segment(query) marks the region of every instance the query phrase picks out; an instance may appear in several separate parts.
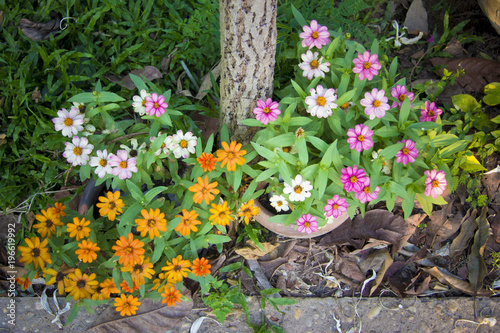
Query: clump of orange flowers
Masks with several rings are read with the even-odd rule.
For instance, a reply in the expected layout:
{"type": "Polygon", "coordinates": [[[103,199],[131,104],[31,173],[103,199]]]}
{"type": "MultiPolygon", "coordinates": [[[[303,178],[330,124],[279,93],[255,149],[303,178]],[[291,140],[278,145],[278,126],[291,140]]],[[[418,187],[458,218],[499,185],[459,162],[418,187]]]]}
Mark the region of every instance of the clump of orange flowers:
{"type": "Polygon", "coordinates": [[[221,162],[221,169],[227,164],[227,171],[236,171],[236,165],[240,165],[240,166],[244,164],[246,160],[242,156],[246,154],[246,150],[240,150],[243,144],[232,141],[229,146],[226,142],[222,142],[223,150],[217,150],[216,155],[217,153],[217,161],[221,162]]]}

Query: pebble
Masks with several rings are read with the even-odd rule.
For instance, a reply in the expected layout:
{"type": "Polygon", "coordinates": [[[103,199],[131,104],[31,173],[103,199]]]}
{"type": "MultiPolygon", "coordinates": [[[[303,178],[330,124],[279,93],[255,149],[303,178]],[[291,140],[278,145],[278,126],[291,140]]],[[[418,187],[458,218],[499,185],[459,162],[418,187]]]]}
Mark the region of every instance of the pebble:
{"type": "Polygon", "coordinates": [[[447,302],[447,306],[448,310],[452,313],[454,313],[458,310],[459,306],[457,302],[453,300],[447,302]]]}
{"type": "Polygon", "coordinates": [[[301,309],[297,309],[296,311],[295,309],[295,313],[294,316],[296,320],[300,319],[301,315],[302,317],[302,313],[301,309]]]}
{"type": "Polygon", "coordinates": [[[367,318],[371,320],[372,319],[376,317],[380,312],[382,308],[381,306],[377,306],[373,308],[366,314],[367,318]]]}

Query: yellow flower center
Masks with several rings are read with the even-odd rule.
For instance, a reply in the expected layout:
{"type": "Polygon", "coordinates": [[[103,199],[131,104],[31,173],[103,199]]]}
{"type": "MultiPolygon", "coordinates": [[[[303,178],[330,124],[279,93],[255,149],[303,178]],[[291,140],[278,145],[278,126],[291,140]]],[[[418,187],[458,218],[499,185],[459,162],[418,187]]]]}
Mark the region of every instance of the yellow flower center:
{"type": "Polygon", "coordinates": [[[270,111],[269,107],[265,107],[264,109],[263,107],[263,113],[267,114],[271,112],[270,111]]]}
{"type": "Polygon", "coordinates": [[[227,159],[231,160],[235,158],[234,153],[232,152],[228,152],[227,155],[227,159]]]}
{"type": "Polygon", "coordinates": [[[350,178],[350,182],[353,183],[357,183],[358,180],[356,176],[351,176],[350,178]]]}
{"type": "Polygon", "coordinates": [[[119,163],[119,167],[121,168],[125,168],[123,169],[127,168],[127,161],[122,161],[119,163]]]}
{"type": "Polygon", "coordinates": [[[377,100],[375,100],[372,105],[375,107],[379,107],[381,105],[381,101],[377,100]]]}
{"type": "Polygon", "coordinates": [[[433,188],[438,187],[439,187],[440,182],[437,180],[433,180],[432,182],[432,186],[433,188]]]}
{"type": "Polygon", "coordinates": [[[291,151],[291,146],[286,146],[288,147],[283,147],[282,150],[283,152],[288,153],[291,151]]]}
{"type": "Polygon", "coordinates": [[[294,187],[294,192],[298,194],[300,194],[302,191],[303,190],[301,186],[299,185],[298,185],[294,187]]]}
{"type": "Polygon", "coordinates": [[[339,206],[338,204],[334,204],[333,207],[334,210],[336,210],[340,207],[339,206]]]}
{"type": "Polygon", "coordinates": [[[435,114],[433,110],[428,110],[428,116],[432,116],[431,117],[435,115],[433,114],[435,114]]]}
{"type": "Polygon", "coordinates": [[[76,227],[77,232],[78,231],[80,231],[84,228],[80,225],[76,227]]]}
{"type": "Polygon", "coordinates": [[[382,166],[386,166],[387,164],[386,160],[385,162],[384,160],[382,163],[382,166]]]}
{"type": "Polygon", "coordinates": [[[400,94],[399,96],[399,100],[402,102],[405,100],[406,96],[405,94],[400,94]]]}
{"type": "Polygon", "coordinates": [[[179,143],[179,146],[182,148],[186,148],[188,146],[188,142],[187,141],[183,139],[183,141],[182,139],[179,143]]]}
{"type": "Polygon", "coordinates": [[[364,70],[365,69],[369,69],[371,67],[371,63],[369,62],[364,62],[363,65],[364,70]]]}
{"type": "Polygon", "coordinates": [[[149,219],[148,222],[148,226],[151,227],[155,227],[156,225],[156,221],[153,219],[149,219]]]}
{"type": "Polygon", "coordinates": [[[105,167],[107,164],[107,163],[106,159],[102,159],[104,158],[100,159],[99,164],[101,167],[105,167]]]}
{"type": "Polygon", "coordinates": [[[369,194],[370,192],[370,188],[371,187],[367,186],[362,190],[366,193],[369,194]]]}
{"type": "Polygon", "coordinates": [[[310,222],[306,221],[305,223],[304,221],[304,227],[309,228],[310,226],[310,222]]]}
{"type": "Polygon", "coordinates": [[[154,108],[157,109],[159,108],[159,105],[156,101],[154,104],[154,108]]]}
{"type": "Polygon", "coordinates": [[[341,105],[341,109],[345,110],[349,107],[349,103],[347,102],[341,105]]]}
{"type": "Polygon", "coordinates": [[[73,150],[74,156],[75,154],[77,156],[82,155],[83,151],[81,148],[82,147],[74,147],[73,150]]]}
{"type": "Polygon", "coordinates": [[[313,39],[317,39],[319,37],[319,33],[318,31],[314,31],[311,35],[311,36],[313,39]]]}
{"type": "Polygon", "coordinates": [[[146,104],[146,100],[144,100],[146,99],[142,100],[142,106],[145,106],[146,104]]]}
{"type": "Polygon", "coordinates": [[[363,142],[364,140],[364,136],[362,135],[360,135],[357,137],[358,141],[363,142]]]}
{"type": "Polygon", "coordinates": [[[283,204],[283,202],[281,201],[277,201],[276,203],[278,207],[281,207],[283,204]]]}
{"type": "Polygon", "coordinates": [[[324,106],[326,103],[326,99],[322,96],[318,96],[317,101],[317,105],[322,106],[324,106]]]}
{"type": "Polygon", "coordinates": [[[405,148],[404,149],[403,147],[402,152],[404,155],[408,155],[409,153],[409,149],[405,148]]]}
{"type": "Polygon", "coordinates": [[[73,123],[73,119],[69,118],[67,118],[64,120],[64,124],[67,126],[71,126],[73,123]]]}
{"type": "Polygon", "coordinates": [[[314,61],[313,59],[310,63],[310,68],[313,69],[317,69],[319,67],[319,63],[318,61],[314,59],[314,61]]]}

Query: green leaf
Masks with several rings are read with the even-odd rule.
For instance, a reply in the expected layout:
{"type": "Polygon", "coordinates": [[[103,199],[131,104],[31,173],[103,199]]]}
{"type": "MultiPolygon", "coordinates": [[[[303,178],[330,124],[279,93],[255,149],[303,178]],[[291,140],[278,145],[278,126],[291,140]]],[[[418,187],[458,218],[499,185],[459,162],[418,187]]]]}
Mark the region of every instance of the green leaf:
{"type": "Polygon", "coordinates": [[[274,161],[276,158],[276,153],[275,153],[268,149],[253,142],[250,143],[260,156],[264,157],[266,160],[270,161],[274,161]]]}
{"type": "Polygon", "coordinates": [[[417,122],[419,123],[414,123],[407,127],[409,129],[428,130],[442,127],[442,125],[434,122],[417,122]]]}
{"type": "Polygon", "coordinates": [[[130,73],[129,76],[138,90],[144,90],[147,92],[148,92],[148,88],[145,83],[140,77],[130,73]]]}
{"type": "Polygon", "coordinates": [[[267,127],[263,123],[256,119],[248,118],[250,119],[245,119],[241,121],[241,123],[248,126],[257,127],[267,127]]]}
{"type": "Polygon", "coordinates": [[[276,168],[272,168],[274,169],[268,169],[259,174],[259,175],[256,179],[257,182],[263,181],[268,179],[273,176],[277,173],[278,173],[278,169],[276,168]]]}
{"type": "Polygon", "coordinates": [[[399,136],[400,134],[396,126],[391,126],[389,127],[382,127],[374,131],[374,134],[382,138],[395,137],[399,136]]]}
{"type": "Polygon", "coordinates": [[[252,240],[259,249],[265,253],[266,251],[265,249],[259,240],[253,228],[250,224],[246,225],[245,226],[245,230],[250,239],[252,240]]]}
{"type": "Polygon", "coordinates": [[[431,216],[433,207],[432,204],[432,203],[427,196],[417,193],[416,195],[418,201],[425,213],[429,216],[431,216]]]}
{"type": "Polygon", "coordinates": [[[389,80],[393,82],[395,80],[397,72],[398,66],[398,59],[396,56],[391,63],[389,70],[389,80]]]}
{"type": "Polygon", "coordinates": [[[399,125],[402,126],[407,120],[410,112],[410,108],[411,102],[409,98],[405,98],[405,99],[402,104],[400,111],[399,118],[399,125]]]}
{"type": "Polygon", "coordinates": [[[325,191],[327,183],[328,183],[328,169],[324,169],[320,168],[315,181],[315,186],[318,190],[318,194],[320,198],[322,197],[325,191]]]}
{"type": "Polygon", "coordinates": [[[446,147],[439,151],[439,157],[444,158],[456,153],[464,150],[469,146],[470,142],[471,141],[465,140],[460,140],[456,142],[455,142],[447,147],[446,147]]]}
{"type": "Polygon", "coordinates": [[[488,105],[492,106],[500,104],[500,83],[496,82],[492,83],[488,83],[484,88],[484,93],[486,94],[483,99],[484,103],[488,105]]]}
{"type": "Polygon", "coordinates": [[[144,198],[143,192],[142,192],[138,186],[128,179],[126,181],[127,187],[131,194],[134,199],[138,201],[142,201],[144,198]]]}
{"type": "Polygon", "coordinates": [[[151,263],[154,264],[160,259],[163,253],[163,249],[165,248],[165,238],[163,237],[155,237],[154,242],[154,249],[153,253],[151,257],[151,263]]]}
{"type": "Polygon", "coordinates": [[[307,145],[304,137],[298,137],[296,141],[296,145],[299,157],[299,159],[302,165],[307,165],[308,163],[308,158],[309,160],[308,154],[307,145]]]}
{"type": "Polygon", "coordinates": [[[404,187],[397,183],[393,181],[389,182],[389,189],[398,196],[403,199],[410,200],[410,199],[407,192],[404,188],[404,187]]]}
{"type": "Polygon", "coordinates": [[[208,234],[206,236],[208,242],[212,244],[221,244],[229,241],[232,239],[229,237],[224,235],[208,234]]]}
{"type": "Polygon", "coordinates": [[[455,135],[442,133],[443,134],[436,135],[431,141],[436,147],[447,146],[452,145],[450,144],[454,143],[460,139],[455,135]]]}
{"type": "MultiPolygon", "coordinates": [[[[308,124],[313,120],[307,117],[294,117],[292,118],[291,118],[288,124],[291,126],[303,126],[308,124]]],[[[294,133],[289,133],[292,134],[294,133]]]]}
{"type": "Polygon", "coordinates": [[[308,96],[307,95],[301,87],[293,80],[291,80],[292,85],[295,90],[300,97],[304,99],[308,96]]]}
{"type": "Polygon", "coordinates": [[[222,272],[228,272],[236,270],[241,269],[242,265],[242,262],[237,262],[230,264],[223,267],[218,271],[222,272]]]}
{"type": "Polygon", "coordinates": [[[396,143],[383,149],[379,154],[379,156],[383,157],[387,160],[394,158],[395,155],[403,148],[404,144],[402,143],[396,143]]]}
{"type": "Polygon", "coordinates": [[[307,21],[305,19],[302,15],[292,4],[291,6],[293,15],[297,21],[300,26],[308,25],[307,21]]]}
{"type": "Polygon", "coordinates": [[[262,290],[260,292],[261,295],[267,295],[267,296],[279,293],[281,290],[282,289],[274,288],[270,288],[262,290]]]}
{"type": "Polygon", "coordinates": [[[461,164],[460,165],[460,169],[461,168],[465,171],[470,173],[482,171],[486,171],[487,169],[483,167],[479,161],[477,159],[471,152],[470,155],[465,156],[465,162],[461,164]]]}
{"type": "Polygon", "coordinates": [[[146,203],[150,203],[152,199],[162,192],[166,190],[168,188],[165,186],[159,186],[153,188],[144,195],[144,200],[145,198],[146,203]]]}
{"type": "Polygon", "coordinates": [[[464,112],[468,112],[473,111],[476,106],[477,106],[477,102],[475,98],[473,96],[466,94],[460,94],[452,96],[452,101],[455,108],[464,112]]]}

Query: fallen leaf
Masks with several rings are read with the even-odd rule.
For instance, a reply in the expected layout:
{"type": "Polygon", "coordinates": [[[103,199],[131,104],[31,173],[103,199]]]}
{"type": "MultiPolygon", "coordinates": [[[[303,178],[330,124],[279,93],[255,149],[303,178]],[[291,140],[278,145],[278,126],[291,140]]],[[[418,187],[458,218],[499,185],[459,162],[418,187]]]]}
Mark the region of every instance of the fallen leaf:
{"type": "Polygon", "coordinates": [[[462,280],[456,276],[438,267],[433,267],[431,268],[420,268],[425,272],[429,273],[438,279],[442,283],[446,284],[467,294],[472,295],[476,294],[478,296],[491,296],[492,292],[488,290],[483,289],[475,293],[470,283],[466,281],[462,280]]]}
{"type": "Polygon", "coordinates": [[[275,271],[282,265],[288,262],[288,258],[280,258],[282,257],[271,260],[265,261],[259,261],[259,263],[265,275],[270,279],[271,279],[275,271]]]}
{"type": "Polygon", "coordinates": [[[366,275],[362,273],[357,263],[346,258],[339,258],[339,261],[336,263],[335,268],[336,271],[340,271],[341,274],[346,277],[353,281],[360,283],[366,279],[366,275]]]}
{"type": "Polygon", "coordinates": [[[484,13],[488,18],[491,24],[497,32],[499,35],[500,33],[500,18],[498,14],[498,1],[494,0],[478,0],[478,5],[479,3],[480,7],[484,13]]]}
{"type": "Polygon", "coordinates": [[[490,227],[486,217],[488,208],[486,205],[482,210],[481,215],[474,221],[477,223],[478,229],[474,236],[474,242],[471,248],[471,252],[468,258],[467,267],[469,271],[469,280],[472,286],[474,296],[476,296],[478,291],[482,288],[484,279],[487,274],[487,270],[483,255],[486,242],[490,235],[489,229],[490,227]]]}
{"type": "Polygon", "coordinates": [[[263,243],[260,244],[264,247],[265,251],[262,251],[252,240],[248,240],[245,246],[241,248],[235,250],[236,253],[242,256],[247,260],[252,259],[257,259],[265,255],[273,250],[279,246],[279,244],[263,243]]]}
{"type": "Polygon", "coordinates": [[[452,38],[447,44],[443,51],[451,55],[452,56],[456,57],[460,56],[464,54],[464,50],[459,40],[454,36],[452,38]]]}
{"type": "MultiPolygon", "coordinates": [[[[485,86],[491,82],[500,82],[500,62],[483,58],[467,58],[463,59],[447,58],[440,58],[431,58],[430,61],[434,67],[442,65],[449,71],[454,72],[458,69],[464,69],[465,73],[458,76],[456,80],[457,83],[468,91],[473,92],[483,92],[485,86]]],[[[441,75],[443,75],[443,70],[442,68],[437,72],[441,75]]]]}
{"type": "Polygon", "coordinates": [[[135,86],[133,82],[130,77],[130,73],[137,76],[144,80],[143,77],[151,81],[155,79],[162,78],[163,74],[154,66],[146,66],[142,69],[137,69],[133,70],[128,74],[122,78],[115,75],[109,75],[104,77],[112,82],[117,83],[121,86],[131,90],[135,89],[135,86]]]}
{"type": "Polygon", "coordinates": [[[451,202],[444,206],[442,210],[432,212],[430,220],[427,224],[427,246],[435,248],[439,248],[441,243],[448,239],[458,231],[463,220],[463,215],[459,212],[452,214],[453,202],[451,202]]]}
{"type": "Polygon", "coordinates": [[[406,297],[405,293],[408,288],[411,284],[414,277],[418,275],[416,266],[417,267],[415,263],[410,263],[394,262],[392,266],[399,267],[395,272],[393,271],[394,267],[390,267],[390,270],[386,273],[388,276],[388,281],[389,285],[393,291],[401,297],[406,297]]]}
{"type": "Polygon", "coordinates": [[[7,140],[4,138],[6,138],[6,134],[0,134],[0,146],[1,146],[7,143],[7,140]]]}
{"type": "Polygon", "coordinates": [[[217,80],[221,73],[221,66],[220,61],[213,69],[202,78],[202,81],[198,92],[195,97],[196,99],[200,100],[204,98],[207,93],[212,87],[211,72],[213,76],[215,81],[217,80]]]}
{"type": "Polygon", "coordinates": [[[428,31],[427,12],[423,5],[422,0],[414,0],[411,4],[408,10],[406,18],[404,22],[404,26],[407,27],[409,33],[412,34],[418,35],[419,32],[422,32],[427,35],[428,31]]]}
{"type": "Polygon", "coordinates": [[[428,290],[430,285],[431,280],[431,276],[427,273],[421,271],[417,276],[412,279],[412,282],[405,292],[405,294],[409,295],[413,295],[417,296],[422,294],[428,290]]]}
{"type": "Polygon", "coordinates": [[[485,187],[487,191],[488,197],[493,200],[496,194],[500,191],[500,172],[497,172],[493,173],[485,174],[483,178],[482,179],[482,183],[485,187]]]}
{"type": "Polygon", "coordinates": [[[387,257],[388,252],[389,254],[388,248],[385,248],[373,251],[360,262],[359,265],[361,272],[366,275],[367,273],[370,269],[376,271],[374,272],[378,272],[381,268],[387,257]]]}
{"type": "Polygon", "coordinates": [[[0,11],[0,28],[3,24],[4,20],[4,11],[0,11]]]}
{"type": "Polygon", "coordinates": [[[45,39],[49,39],[51,34],[59,30],[60,21],[59,19],[55,19],[46,23],[34,22],[24,18],[22,18],[19,23],[20,27],[22,33],[32,40],[37,41],[41,41],[45,39]]]}
{"type": "Polygon", "coordinates": [[[168,73],[170,68],[170,64],[174,56],[178,49],[179,48],[175,48],[167,57],[162,58],[160,67],[162,71],[166,74],[168,73]]]}
{"type": "Polygon", "coordinates": [[[476,229],[476,222],[475,222],[477,214],[477,210],[475,209],[471,212],[470,208],[466,214],[461,224],[460,231],[459,235],[453,240],[450,246],[450,257],[453,258],[458,255],[459,255],[468,247],[468,243],[470,239],[474,236],[474,232],[476,229]]]}
{"type": "Polygon", "coordinates": [[[492,236],[498,244],[499,242],[500,244],[500,214],[496,214],[496,215],[490,224],[492,231],[492,236]]]}
{"type": "Polygon", "coordinates": [[[385,275],[389,267],[393,264],[393,260],[391,256],[387,250],[385,253],[385,259],[381,267],[377,272],[377,276],[373,285],[370,290],[370,296],[375,292],[378,287],[382,282],[385,275]]]}
{"type": "Polygon", "coordinates": [[[34,103],[39,103],[42,99],[41,93],[40,92],[38,87],[38,85],[32,93],[31,98],[36,102],[34,103]]]}
{"type": "MultiPolygon", "coordinates": [[[[169,307],[158,300],[154,301],[148,298],[143,298],[139,307],[135,315],[128,317],[123,317],[118,313],[112,305],[102,312],[87,332],[90,333],[110,333],[114,332],[127,333],[156,332],[164,332],[173,329],[191,310],[193,306],[193,301],[183,301],[179,303],[174,307],[169,307]]],[[[191,294],[187,288],[183,288],[182,294],[191,300],[191,294]]]]}

